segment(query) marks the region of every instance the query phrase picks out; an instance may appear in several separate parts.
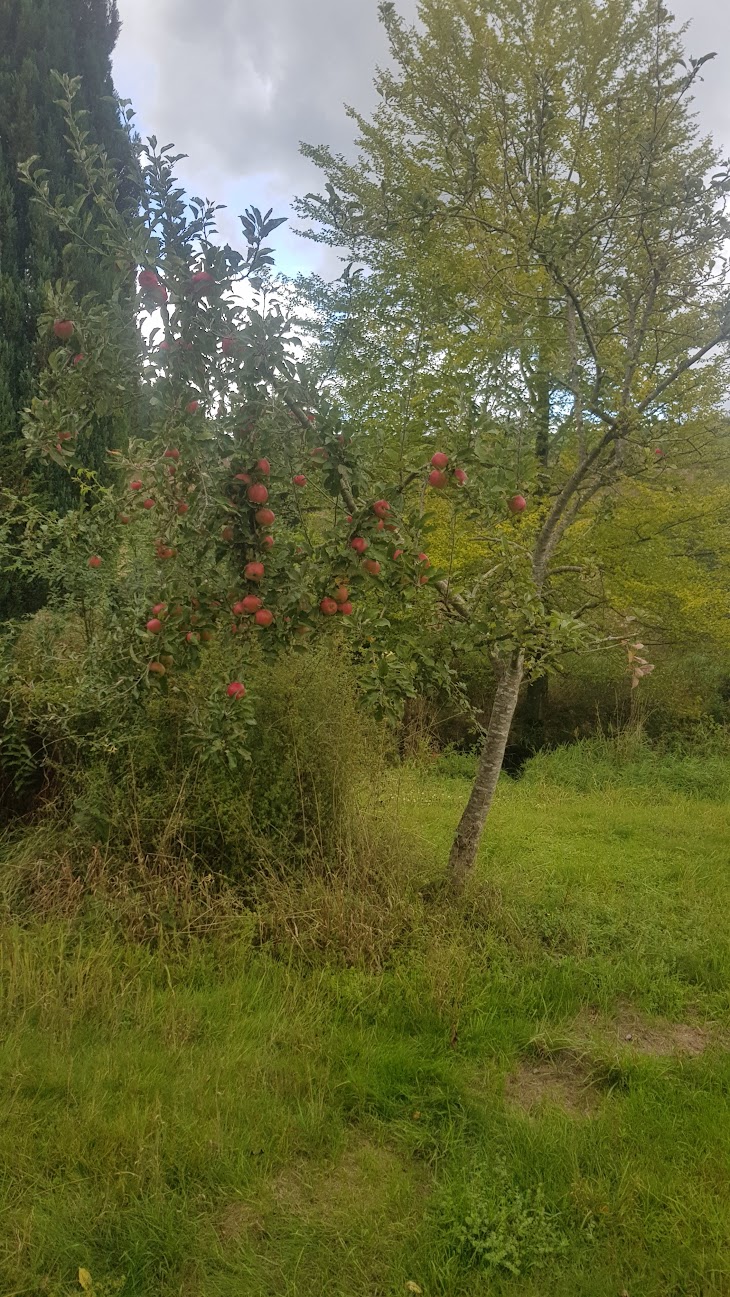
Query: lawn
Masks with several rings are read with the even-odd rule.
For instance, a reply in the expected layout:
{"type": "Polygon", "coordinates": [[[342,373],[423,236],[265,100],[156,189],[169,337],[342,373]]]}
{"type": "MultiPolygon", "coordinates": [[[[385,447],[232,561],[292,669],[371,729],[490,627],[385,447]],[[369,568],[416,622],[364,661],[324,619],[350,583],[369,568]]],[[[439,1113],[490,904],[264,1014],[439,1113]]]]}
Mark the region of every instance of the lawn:
{"type": "MultiPolygon", "coordinates": [[[[393,1297],[397,1294],[527,1297],[705,1297],[730,1293],[730,858],[727,802],[628,784],[582,792],[543,775],[501,785],[477,885],[460,913],[432,900],[430,920],[376,971],[307,961],[256,945],[254,924],[242,923],[238,941],[192,943],[183,951],[128,946],[90,921],[4,928],[1,949],[0,1294],[78,1294],[80,1267],[89,1271],[98,1297],[393,1297]]],[[[409,771],[398,777],[402,833],[417,834],[424,882],[439,874],[468,785],[462,778],[409,771]]]]}

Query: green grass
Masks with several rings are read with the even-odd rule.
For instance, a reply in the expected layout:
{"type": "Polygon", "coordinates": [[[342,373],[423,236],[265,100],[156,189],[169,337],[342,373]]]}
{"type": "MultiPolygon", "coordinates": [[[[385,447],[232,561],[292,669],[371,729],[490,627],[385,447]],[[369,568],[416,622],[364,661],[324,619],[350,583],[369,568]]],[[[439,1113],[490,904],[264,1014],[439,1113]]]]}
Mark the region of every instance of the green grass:
{"type": "MultiPolygon", "coordinates": [[[[90,1270],[97,1294],[150,1297],[396,1297],[414,1284],[428,1297],[647,1297],[705,1297],[730,1293],[730,1056],[722,1046],[730,1020],[728,805],[664,791],[634,795],[630,786],[583,793],[534,775],[501,787],[474,892],[458,916],[436,901],[431,921],[378,972],[273,958],[244,924],[239,941],[193,943],[184,950],[133,948],[80,921],[4,928],[0,950],[0,1294],[61,1297],[79,1291],[78,1268],[90,1270]],[[505,1102],[505,1077],[521,1062],[541,1066],[553,1058],[591,1084],[592,1116],[580,1116],[548,1101],[529,1114],[505,1102]],[[643,1053],[610,1037],[610,1021],[629,1006],[637,1014],[707,1027],[708,1048],[696,1057],[643,1053]],[[592,1009],[606,1030],[592,1036],[580,1022],[592,1009]]],[[[424,880],[438,876],[468,787],[464,780],[406,771],[399,779],[403,831],[418,834],[424,880]]]]}

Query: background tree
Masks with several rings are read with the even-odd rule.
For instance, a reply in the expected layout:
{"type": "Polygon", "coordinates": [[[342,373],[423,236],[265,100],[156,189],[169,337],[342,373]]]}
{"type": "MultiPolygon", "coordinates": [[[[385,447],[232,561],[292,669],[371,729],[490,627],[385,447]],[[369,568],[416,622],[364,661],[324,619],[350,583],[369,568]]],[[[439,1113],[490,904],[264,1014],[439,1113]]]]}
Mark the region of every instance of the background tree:
{"type": "MultiPolygon", "coordinates": [[[[20,412],[29,404],[35,381],[49,351],[50,337],[38,338],[38,317],[45,308],[45,285],[63,278],[77,283],[81,292],[110,293],[111,281],[79,243],[72,244],[32,201],[18,171],[18,164],[33,154],[41,156],[58,195],[68,195],[72,185],[72,166],[68,157],[63,117],[56,103],[60,91],[50,69],[83,76],[78,105],[88,111],[88,125],[123,171],[132,157],[113,96],[111,56],[120,28],[115,0],[5,0],[0,7],[0,320],[0,483],[19,485],[28,474],[20,432],[20,412]]],[[[98,468],[103,463],[105,448],[117,433],[108,417],[99,421],[85,449],[87,465],[98,468]]],[[[25,603],[42,597],[42,590],[8,585],[0,578],[0,616],[19,612],[25,603]]],[[[41,484],[60,503],[70,503],[68,477],[51,468],[43,472],[41,484]]],[[[133,188],[121,188],[118,200],[125,210],[132,210],[135,200],[133,188]]]]}
{"type": "Polygon", "coordinates": [[[492,799],[523,678],[542,673],[558,638],[586,601],[558,612],[555,592],[570,529],[605,497],[620,494],[637,476],[658,475],[657,440],[670,460],[711,462],[720,420],[709,417],[723,396],[730,323],[724,250],[728,170],[711,142],[700,139],[691,109],[691,88],[708,56],[686,63],[669,13],[653,0],[574,0],[558,9],[546,0],[424,1],[419,7],[420,29],[407,29],[391,4],[380,5],[397,70],[377,75],[380,104],[371,122],[358,115],[360,157],[354,166],[322,147],[304,150],[327,174],[327,197],[306,196],[298,210],[321,226],[312,236],[345,249],[348,259],[370,265],[400,293],[404,284],[430,285],[442,315],[447,301],[455,320],[466,311],[483,381],[476,422],[456,421],[445,431],[446,449],[469,440],[475,458],[490,471],[466,492],[476,517],[486,518],[511,490],[532,503],[496,577],[488,567],[465,614],[498,669],[499,681],[476,781],[451,850],[451,879],[459,890],[471,869],[492,799]],[[501,630],[493,617],[498,604],[504,617],[501,630]]]}

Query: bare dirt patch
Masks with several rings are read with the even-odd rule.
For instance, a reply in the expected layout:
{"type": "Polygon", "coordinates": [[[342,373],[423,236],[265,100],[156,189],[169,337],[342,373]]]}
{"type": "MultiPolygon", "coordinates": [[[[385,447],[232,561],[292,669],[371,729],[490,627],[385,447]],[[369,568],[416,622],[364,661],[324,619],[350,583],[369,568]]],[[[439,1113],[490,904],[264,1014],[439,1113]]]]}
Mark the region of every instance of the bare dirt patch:
{"type": "Polygon", "coordinates": [[[528,1113],[547,1107],[557,1108],[574,1117],[590,1117],[597,1111],[602,1097],[599,1089],[592,1084],[590,1070],[586,1062],[570,1050],[563,1050],[548,1058],[526,1058],[506,1077],[505,1090],[508,1103],[528,1113]]]}
{"type": "Polygon", "coordinates": [[[238,1200],[228,1204],[222,1212],[216,1227],[216,1231],[220,1240],[224,1244],[234,1243],[247,1236],[261,1236],[264,1232],[265,1228],[263,1215],[257,1206],[242,1200],[238,1200]]]}
{"type": "Polygon", "coordinates": [[[287,1220],[293,1219],[313,1229],[320,1227],[345,1232],[358,1222],[378,1222],[386,1232],[392,1223],[417,1214],[422,1205],[425,1188],[423,1173],[400,1158],[395,1152],[368,1139],[353,1135],[340,1155],[329,1164],[302,1158],[285,1167],[267,1183],[258,1185],[254,1201],[235,1200],[227,1204],[218,1216],[214,1228],[223,1247],[234,1247],[247,1239],[264,1240],[275,1236],[287,1220]]]}
{"type": "Polygon", "coordinates": [[[698,1024],[680,1023],[648,1019],[630,1005],[619,1005],[608,1018],[593,1011],[586,1011],[576,1020],[575,1028],[582,1038],[587,1037],[594,1044],[609,1045],[648,1056],[660,1057],[681,1055],[695,1057],[703,1053],[713,1042],[712,1031],[698,1024]]]}
{"type": "Polygon", "coordinates": [[[304,1162],[284,1170],[274,1180],[271,1187],[277,1209],[311,1222],[331,1224],[350,1217],[354,1210],[360,1216],[387,1215],[394,1202],[408,1200],[413,1189],[412,1178],[397,1154],[364,1138],[350,1144],[332,1166],[310,1165],[304,1162]]]}

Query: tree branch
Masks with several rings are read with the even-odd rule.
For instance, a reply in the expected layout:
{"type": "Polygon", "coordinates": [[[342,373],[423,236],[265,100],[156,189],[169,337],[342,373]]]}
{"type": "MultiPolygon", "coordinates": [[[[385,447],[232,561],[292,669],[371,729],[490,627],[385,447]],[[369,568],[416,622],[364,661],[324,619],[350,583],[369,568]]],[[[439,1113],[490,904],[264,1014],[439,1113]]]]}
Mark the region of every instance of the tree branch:
{"type": "Polygon", "coordinates": [[[723,342],[730,340],[730,330],[726,329],[718,334],[690,357],[688,357],[660,382],[650,394],[642,400],[636,408],[639,413],[643,413],[649,405],[653,403],[659,395],[674,383],[681,374],[690,368],[705,355],[723,342]]]}

